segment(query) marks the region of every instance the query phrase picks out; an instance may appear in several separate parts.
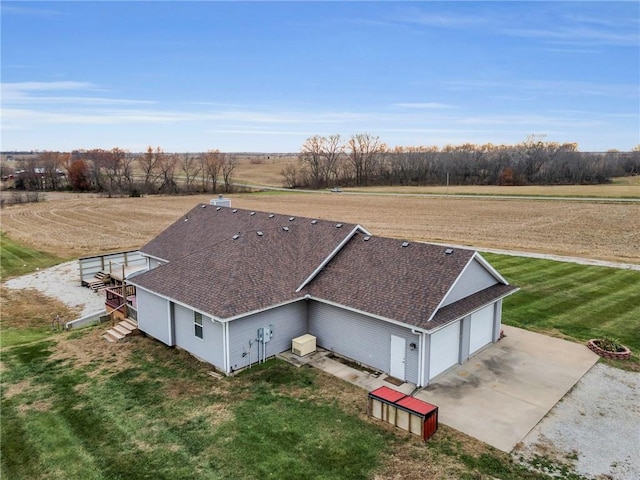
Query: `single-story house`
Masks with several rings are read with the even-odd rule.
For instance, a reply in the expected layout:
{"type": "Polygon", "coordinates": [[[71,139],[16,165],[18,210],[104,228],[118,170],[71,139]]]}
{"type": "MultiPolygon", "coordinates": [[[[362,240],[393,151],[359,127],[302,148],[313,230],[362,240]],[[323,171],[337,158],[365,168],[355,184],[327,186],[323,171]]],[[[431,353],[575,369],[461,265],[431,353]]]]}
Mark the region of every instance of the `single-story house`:
{"type": "Polygon", "coordinates": [[[436,376],[500,338],[502,299],[516,290],[476,251],[374,236],[361,225],[237,209],[213,203],[197,205],[140,250],[148,260],[149,269],[127,281],[136,287],[138,329],[168,345],[180,347],[228,374],[291,348],[293,339],[306,334],[315,335],[318,346],[399,379],[424,387],[436,376]]]}

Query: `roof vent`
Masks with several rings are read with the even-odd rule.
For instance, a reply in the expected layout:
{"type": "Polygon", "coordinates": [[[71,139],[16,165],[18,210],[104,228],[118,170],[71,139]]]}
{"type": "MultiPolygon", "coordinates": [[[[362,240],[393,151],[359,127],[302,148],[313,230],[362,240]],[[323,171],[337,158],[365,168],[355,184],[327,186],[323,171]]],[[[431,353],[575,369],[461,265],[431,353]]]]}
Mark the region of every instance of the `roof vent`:
{"type": "Polygon", "coordinates": [[[313,225],[317,224],[317,220],[312,220],[311,223],[313,225]]]}
{"type": "Polygon", "coordinates": [[[216,209],[216,211],[222,210],[221,209],[221,208],[219,205],[216,209]]]}
{"type": "Polygon", "coordinates": [[[270,214],[269,213],[268,218],[274,218],[275,215],[274,214],[270,214]]]}
{"type": "Polygon", "coordinates": [[[240,236],[239,234],[236,234],[232,236],[233,240],[237,240],[240,236]]]}
{"type": "Polygon", "coordinates": [[[447,255],[450,255],[454,253],[454,250],[450,248],[447,248],[444,253],[447,255]]]}
{"type": "Polygon", "coordinates": [[[409,242],[405,242],[407,241],[403,242],[401,246],[404,248],[408,247],[409,246],[409,242]]]}
{"type": "Polygon", "coordinates": [[[340,228],[344,225],[341,223],[339,223],[335,225],[337,227],[335,228],[340,228]]]}
{"type": "Polygon", "coordinates": [[[254,216],[256,213],[257,212],[254,211],[250,212],[250,216],[254,216]]]}
{"type": "Polygon", "coordinates": [[[282,226],[282,230],[286,232],[290,231],[289,230],[289,227],[284,226],[283,228],[282,226]]]}
{"type": "Polygon", "coordinates": [[[263,236],[263,232],[261,231],[257,231],[257,235],[259,236],[263,236]]]}
{"type": "Polygon", "coordinates": [[[233,213],[237,213],[238,210],[237,209],[233,209],[232,212],[233,213]]]}
{"type": "Polygon", "coordinates": [[[201,207],[202,209],[206,208],[207,205],[203,205],[205,204],[201,205],[201,207]]]}
{"type": "Polygon", "coordinates": [[[365,242],[370,240],[372,238],[369,236],[365,236],[363,239],[365,242]]]}
{"type": "Polygon", "coordinates": [[[290,222],[295,220],[295,217],[291,216],[293,217],[289,217],[289,219],[288,219],[290,222]]]}

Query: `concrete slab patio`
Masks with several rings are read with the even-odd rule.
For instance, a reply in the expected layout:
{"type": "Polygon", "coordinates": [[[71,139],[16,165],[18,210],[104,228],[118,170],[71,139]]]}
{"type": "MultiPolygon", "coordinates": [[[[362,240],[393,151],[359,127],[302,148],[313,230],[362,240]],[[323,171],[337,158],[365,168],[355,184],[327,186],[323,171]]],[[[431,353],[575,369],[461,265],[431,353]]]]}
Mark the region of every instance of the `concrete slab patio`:
{"type": "Polygon", "coordinates": [[[413,395],[423,400],[439,406],[439,421],[506,452],[510,452],[600,358],[583,345],[504,325],[505,338],[474,356],[465,364],[456,366],[438,377],[427,387],[413,395]]]}
{"type": "Polygon", "coordinates": [[[383,385],[416,397],[439,407],[439,421],[505,452],[510,452],[600,358],[583,345],[503,325],[506,338],[480,352],[463,365],[456,366],[437,377],[428,387],[416,390],[416,385],[407,382],[398,386],[389,383],[387,374],[375,375],[351,367],[331,358],[328,352],[321,350],[302,359],[286,351],[279,356],[297,365],[309,364],[366,390],[371,391],[383,385]]]}

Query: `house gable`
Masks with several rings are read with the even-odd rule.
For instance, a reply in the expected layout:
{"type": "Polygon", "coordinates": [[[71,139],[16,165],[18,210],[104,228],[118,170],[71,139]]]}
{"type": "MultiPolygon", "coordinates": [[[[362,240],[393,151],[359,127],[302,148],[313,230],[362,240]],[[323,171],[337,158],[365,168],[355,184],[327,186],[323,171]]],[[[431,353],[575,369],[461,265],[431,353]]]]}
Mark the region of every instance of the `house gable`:
{"type": "Polygon", "coordinates": [[[498,283],[501,281],[494,276],[492,272],[486,268],[485,264],[479,261],[477,255],[475,255],[466,266],[454,283],[451,289],[442,301],[441,308],[498,283]]]}

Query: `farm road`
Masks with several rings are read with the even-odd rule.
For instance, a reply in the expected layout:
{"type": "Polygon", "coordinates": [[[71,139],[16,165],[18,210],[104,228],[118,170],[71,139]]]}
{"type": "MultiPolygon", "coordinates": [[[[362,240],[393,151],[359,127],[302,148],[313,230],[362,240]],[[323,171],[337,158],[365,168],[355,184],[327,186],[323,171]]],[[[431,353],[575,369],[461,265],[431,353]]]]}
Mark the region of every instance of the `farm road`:
{"type": "Polygon", "coordinates": [[[552,196],[524,195],[502,195],[480,194],[464,194],[454,193],[450,194],[432,193],[405,193],[383,192],[347,191],[336,192],[329,190],[318,190],[294,189],[251,184],[237,183],[231,183],[237,187],[252,189],[302,193],[372,196],[402,197],[433,198],[472,198],[502,200],[519,200],[564,201],[593,202],[616,203],[640,203],[640,196],[631,198],[621,197],[604,197],[552,196]]]}
{"type": "Polygon", "coordinates": [[[538,253],[519,251],[484,248],[471,248],[467,246],[446,244],[440,244],[444,246],[451,246],[463,249],[472,249],[484,252],[506,255],[550,260],[585,265],[599,266],[640,271],[640,264],[636,264],[616,262],[578,257],[565,256],[559,255],[538,253]]]}

